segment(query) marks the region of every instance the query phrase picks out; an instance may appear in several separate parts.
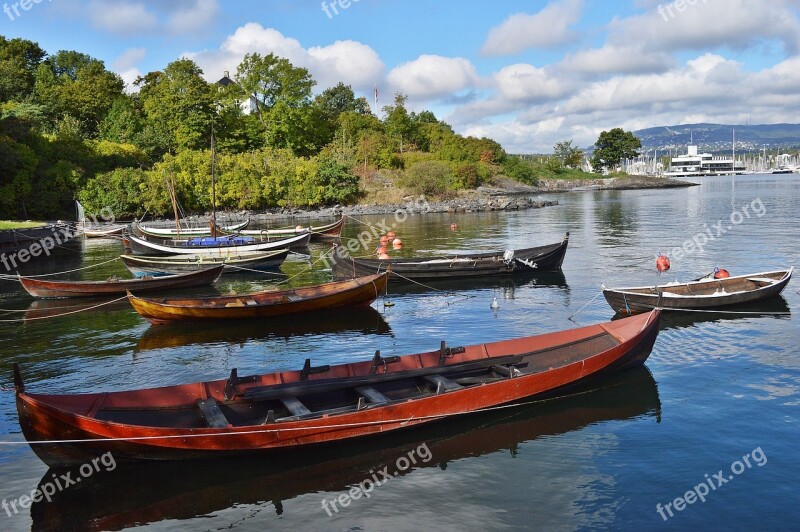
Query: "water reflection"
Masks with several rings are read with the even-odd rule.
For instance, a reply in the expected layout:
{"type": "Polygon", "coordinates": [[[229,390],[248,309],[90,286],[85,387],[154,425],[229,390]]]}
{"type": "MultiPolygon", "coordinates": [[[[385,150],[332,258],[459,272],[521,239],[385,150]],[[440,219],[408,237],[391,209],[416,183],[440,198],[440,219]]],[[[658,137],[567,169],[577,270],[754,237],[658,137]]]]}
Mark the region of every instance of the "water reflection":
{"type": "Polygon", "coordinates": [[[731,306],[728,312],[723,310],[710,312],[678,311],[665,311],[662,315],[660,327],[661,330],[677,329],[694,327],[700,324],[711,323],[762,317],[768,317],[779,319],[791,320],[791,311],[789,305],[783,296],[778,296],[762,302],[731,306]]]}
{"type": "Polygon", "coordinates": [[[196,323],[179,323],[150,326],[144,333],[135,347],[135,353],[149,350],[215,343],[236,343],[243,344],[247,341],[279,337],[288,338],[295,336],[334,334],[349,331],[359,332],[363,334],[376,334],[387,335],[391,333],[391,328],[379,311],[371,307],[347,309],[347,312],[335,311],[317,313],[313,319],[299,319],[295,316],[276,317],[266,320],[260,319],[203,323],[201,327],[196,323]]]}
{"type": "MultiPolygon", "coordinates": [[[[37,502],[30,507],[34,530],[86,529],[91,530],[114,530],[172,519],[187,520],[243,505],[270,502],[278,516],[284,513],[284,502],[306,494],[345,492],[385,466],[393,466],[399,458],[426,443],[431,457],[427,462],[420,461],[397,476],[412,474],[415,469],[435,467],[445,470],[450,462],[507,450],[514,458],[521,443],[545,436],[560,435],[598,422],[652,416],[659,420],[661,405],[656,384],[648,369],[642,367],[573,388],[567,397],[451,420],[440,424],[352,444],[318,447],[315,452],[283,453],[278,460],[236,459],[205,462],[170,462],[120,465],[113,471],[100,472],[81,483],[55,495],[52,502],[37,502]]],[[[58,471],[50,470],[41,478],[40,485],[50,481],[58,471]]]]}
{"type": "Polygon", "coordinates": [[[453,279],[427,280],[423,283],[413,283],[394,277],[390,277],[388,289],[389,294],[401,293],[410,294],[430,291],[432,290],[450,292],[486,289],[501,289],[505,299],[514,299],[515,290],[524,287],[546,287],[561,288],[568,292],[569,286],[566,281],[566,277],[562,271],[554,271],[552,272],[521,272],[512,276],[487,277],[471,279],[453,279]]]}

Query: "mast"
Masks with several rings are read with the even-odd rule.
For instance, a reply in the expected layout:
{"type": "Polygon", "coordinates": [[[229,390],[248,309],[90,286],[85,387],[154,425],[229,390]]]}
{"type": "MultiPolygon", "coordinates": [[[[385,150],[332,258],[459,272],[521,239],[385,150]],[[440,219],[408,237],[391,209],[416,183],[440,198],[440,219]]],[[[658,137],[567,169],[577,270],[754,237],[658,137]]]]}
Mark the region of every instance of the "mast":
{"type": "Polygon", "coordinates": [[[217,229],[215,209],[216,197],[215,191],[216,179],[216,163],[215,144],[213,123],[212,121],[211,136],[211,155],[212,191],[211,214],[210,227],[212,238],[217,238],[217,229]]]}
{"type": "Polygon", "coordinates": [[[732,131],[733,138],[732,139],[732,156],[733,160],[732,165],[733,173],[734,177],[736,174],[736,170],[735,149],[735,128],[733,128],[732,131]]]}

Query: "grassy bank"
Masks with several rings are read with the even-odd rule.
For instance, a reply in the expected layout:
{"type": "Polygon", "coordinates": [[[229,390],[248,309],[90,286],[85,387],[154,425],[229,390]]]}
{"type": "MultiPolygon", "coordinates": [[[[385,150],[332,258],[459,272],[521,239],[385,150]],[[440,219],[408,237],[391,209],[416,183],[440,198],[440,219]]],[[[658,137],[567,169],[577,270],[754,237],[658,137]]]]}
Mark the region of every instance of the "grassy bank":
{"type": "Polygon", "coordinates": [[[45,224],[42,222],[28,221],[14,221],[0,220],[0,230],[17,229],[23,229],[43,226],[45,224]]]}

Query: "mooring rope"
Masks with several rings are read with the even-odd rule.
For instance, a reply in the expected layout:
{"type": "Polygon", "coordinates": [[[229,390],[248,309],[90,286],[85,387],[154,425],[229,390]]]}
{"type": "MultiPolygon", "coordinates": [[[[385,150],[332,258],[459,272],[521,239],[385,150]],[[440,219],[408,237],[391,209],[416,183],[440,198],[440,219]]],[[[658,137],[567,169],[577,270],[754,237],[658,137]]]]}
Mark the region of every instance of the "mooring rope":
{"type": "Polygon", "coordinates": [[[51,316],[43,316],[26,318],[8,319],[0,319],[0,323],[26,322],[27,321],[55,318],[91,310],[113,303],[126,299],[127,299],[127,295],[122,297],[85,308],[80,309],[59,314],[51,316]]]}
{"type": "MultiPolygon", "coordinates": [[[[52,276],[75,272],[85,270],[113,262],[117,260],[121,260],[119,256],[103,262],[96,263],[83,267],[65,271],[45,274],[33,275],[27,275],[21,276],[28,278],[36,278],[52,276]]],[[[14,275],[0,274],[0,279],[9,280],[18,280],[19,275],[14,275]]]]}
{"type": "Polygon", "coordinates": [[[596,300],[603,293],[602,290],[597,294],[590,300],[577,311],[568,317],[567,319],[571,320],[575,316],[583,310],[590,304],[596,300]]]}
{"type": "Polygon", "coordinates": [[[404,425],[413,421],[421,421],[441,419],[457,416],[476,414],[526,406],[548,403],[592,393],[621,386],[627,383],[619,383],[599,388],[542,399],[470,410],[433,415],[407,418],[318,426],[285,428],[275,428],[225,432],[221,433],[188,433],[177,435],[151,436],[138,436],[123,438],[100,438],[28,441],[0,441],[0,445],[64,444],[127,441],[166,440],[180,438],[237,436],[242,435],[282,432],[324,430],[399,423],[404,425]]]}

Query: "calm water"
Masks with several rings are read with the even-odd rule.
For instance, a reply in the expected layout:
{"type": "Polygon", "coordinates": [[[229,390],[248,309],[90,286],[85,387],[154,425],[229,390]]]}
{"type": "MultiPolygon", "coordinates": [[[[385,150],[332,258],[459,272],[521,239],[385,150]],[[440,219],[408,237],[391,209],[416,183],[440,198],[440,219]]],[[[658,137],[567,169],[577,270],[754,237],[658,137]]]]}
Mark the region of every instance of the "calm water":
{"type": "MultiPolygon", "coordinates": [[[[800,298],[796,279],[777,301],[755,308],[760,315],[684,314],[667,317],[646,368],[605,380],[570,397],[458,420],[416,432],[273,460],[262,458],[215,463],[159,464],[103,470],[47,501],[17,513],[0,511],[0,529],[74,530],[138,527],[166,530],[277,529],[428,529],[737,528],[797,529],[800,525],[798,442],[800,438],[800,298]],[[726,482],[692,504],[665,521],[657,510],[720,472],[726,482]],[[384,469],[397,475],[365,496],[327,513],[323,506],[384,469]],[[412,450],[418,463],[403,469],[412,450]]],[[[597,295],[601,285],[653,284],[693,278],[722,265],[734,275],[800,265],[799,232],[800,177],[767,175],[704,179],[700,187],[668,191],[589,191],[558,195],[559,206],[526,212],[412,216],[397,226],[407,253],[521,247],[559,241],[567,230],[572,234],[562,274],[506,282],[437,286],[438,291],[390,287],[389,306],[327,318],[297,318],[270,325],[151,327],[123,302],[55,318],[32,319],[77,309],[72,302],[33,303],[16,283],[0,282],[0,308],[24,311],[4,314],[0,332],[0,440],[21,442],[11,383],[11,362],[21,363],[30,390],[57,393],[149,387],[223,377],[235,367],[243,374],[299,367],[310,356],[316,365],[368,358],[379,348],[385,356],[434,349],[442,339],[461,345],[551,331],[610,319],[613,313],[600,296],[571,320],[567,319],[597,295]],[[653,258],[721,221],[727,232],[685,258],[672,257],[672,270],[661,276],[655,271],[653,258]],[[495,296],[501,304],[496,313],[488,307],[495,296]],[[741,214],[741,224],[730,224],[732,212],[741,214]]],[[[26,445],[0,446],[0,499],[15,500],[53,477],[26,445]]],[[[59,250],[59,265],[31,265],[29,272],[64,270],[111,259],[122,250],[115,241],[78,243],[59,250]]],[[[329,271],[305,271],[325,248],[318,245],[309,257],[296,257],[282,267],[298,284],[328,280],[329,271]]],[[[224,277],[222,291],[256,289],[270,284],[263,276],[224,277]]],[[[119,261],[72,275],[100,279],[125,272],[119,261]]],[[[344,236],[355,236],[364,227],[349,221],[344,236]]]]}

